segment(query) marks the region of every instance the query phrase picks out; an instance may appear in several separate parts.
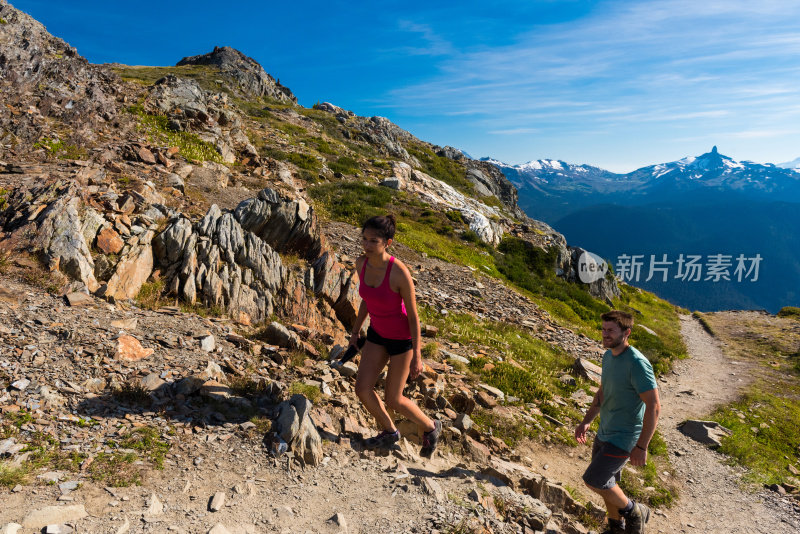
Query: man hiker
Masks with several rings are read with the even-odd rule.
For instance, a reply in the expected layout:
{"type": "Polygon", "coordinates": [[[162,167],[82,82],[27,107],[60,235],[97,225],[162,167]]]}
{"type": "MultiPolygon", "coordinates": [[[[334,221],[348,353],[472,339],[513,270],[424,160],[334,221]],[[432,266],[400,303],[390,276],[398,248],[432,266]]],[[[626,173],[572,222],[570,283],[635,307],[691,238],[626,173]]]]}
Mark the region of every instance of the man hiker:
{"type": "Polygon", "coordinates": [[[634,322],[631,314],[614,310],[602,315],[602,342],[606,350],[602,362],[601,384],[583,420],[575,429],[576,440],[580,443],[586,443],[586,433],[594,417],[600,416],[599,428],[592,449],[592,459],[583,476],[584,483],[604,500],[608,517],[608,528],[603,534],[633,533],[643,534],[651,512],[646,505],[629,500],[617,484],[620,479],[622,469],[629,458],[632,465],[642,466],[646,463],[648,445],[656,429],[660,410],[659,395],[651,363],[637,350],[627,342],[634,322]]]}

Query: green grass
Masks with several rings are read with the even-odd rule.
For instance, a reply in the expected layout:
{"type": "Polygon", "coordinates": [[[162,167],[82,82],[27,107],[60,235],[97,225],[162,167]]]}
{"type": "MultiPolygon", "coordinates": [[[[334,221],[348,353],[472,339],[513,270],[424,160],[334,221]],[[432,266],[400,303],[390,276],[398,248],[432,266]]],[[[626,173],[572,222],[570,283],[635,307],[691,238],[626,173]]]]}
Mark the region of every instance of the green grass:
{"type": "MultiPolygon", "coordinates": [[[[798,319],[800,319],[800,307],[787,306],[780,309],[777,315],[780,317],[798,319]]],[[[2,203],[0,203],[0,208],[2,208],[2,203]]],[[[0,190],[0,195],[2,192],[0,190]]]]}
{"type": "Polygon", "coordinates": [[[486,358],[473,358],[468,368],[491,386],[497,387],[505,393],[519,398],[526,402],[549,399],[556,388],[557,376],[572,365],[573,359],[562,350],[534,337],[524,329],[511,324],[477,319],[473,315],[462,313],[449,313],[444,316],[427,306],[422,305],[419,309],[421,322],[439,328],[439,337],[465,345],[485,347],[488,352],[502,357],[504,361],[500,362],[486,358]],[[509,358],[515,360],[523,369],[508,363],[509,358]],[[484,370],[485,363],[491,363],[495,366],[489,370],[484,370]]]}
{"type": "Polygon", "coordinates": [[[670,477],[674,476],[674,470],[669,460],[667,445],[662,435],[657,429],[648,447],[648,459],[646,465],[641,467],[626,467],[619,485],[629,497],[654,507],[671,507],[676,501],[679,494],[677,485],[669,478],[665,481],[660,474],[669,473],[670,477]]]}
{"type": "Polygon", "coordinates": [[[567,282],[555,274],[557,252],[555,248],[545,250],[525,241],[515,238],[504,238],[498,246],[498,253],[496,259],[497,269],[512,283],[528,291],[539,305],[557,318],[570,324],[577,326],[579,331],[595,338],[599,337],[597,333],[600,327],[600,315],[611,309],[608,305],[593,297],[580,285],[567,282]]]}
{"type": "Polygon", "coordinates": [[[71,159],[75,160],[82,159],[86,159],[87,153],[85,149],[72,144],[65,143],[63,140],[46,138],[42,138],[33,145],[33,149],[43,148],[47,151],[49,155],[58,159],[71,159]]]}
{"type": "Polygon", "coordinates": [[[537,427],[532,425],[520,417],[516,416],[512,418],[501,416],[492,410],[478,409],[470,416],[479,431],[487,434],[491,428],[492,435],[501,439],[510,447],[514,447],[519,443],[527,439],[534,439],[540,436],[541,432],[537,427]]]}
{"type": "Polygon", "coordinates": [[[322,207],[325,214],[332,219],[347,222],[356,226],[360,227],[366,219],[375,215],[385,214],[388,204],[392,201],[393,195],[391,190],[383,187],[367,185],[355,182],[332,182],[313,186],[309,188],[308,192],[312,199],[317,202],[315,209],[322,207]]]}
{"type": "Polygon", "coordinates": [[[332,171],[347,175],[354,175],[360,173],[360,168],[358,162],[353,158],[346,156],[342,156],[335,161],[329,162],[328,166],[332,171]]]}
{"type": "Polygon", "coordinates": [[[464,165],[448,158],[436,155],[429,147],[419,143],[412,143],[405,147],[408,153],[416,158],[421,164],[425,173],[450,185],[469,196],[475,196],[474,186],[466,177],[466,169],[464,165]]]}
{"type": "Polygon", "coordinates": [[[675,503],[678,497],[678,490],[676,485],[669,483],[664,483],[658,474],[663,471],[662,461],[649,458],[645,466],[633,468],[634,472],[627,472],[623,474],[619,486],[629,498],[646,504],[651,507],[658,508],[664,507],[669,508],[675,503]]]}
{"type": "Polygon", "coordinates": [[[164,115],[156,115],[145,112],[141,106],[131,106],[128,111],[136,115],[141,129],[153,144],[173,146],[178,147],[180,155],[190,161],[212,161],[218,163],[223,163],[222,157],[213,145],[200,139],[197,135],[187,132],[171,130],[168,125],[170,120],[164,115]]]}
{"type": "Polygon", "coordinates": [[[710,335],[716,337],[716,334],[710,322],[705,314],[701,312],[696,311],[692,313],[692,317],[698,320],[698,321],[706,332],[710,335]]]}
{"type": "Polygon", "coordinates": [[[785,397],[765,392],[770,388],[765,384],[757,384],[737,402],[719,409],[712,414],[711,418],[732,431],[732,435],[721,440],[722,444],[720,451],[749,469],[748,479],[756,483],[770,484],[786,482],[791,475],[787,468],[790,464],[800,469],[800,423],[800,390],[797,386],[783,389],[792,396],[785,397]]]}
{"type": "Polygon", "coordinates": [[[7,198],[10,192],[10,191],[4,188],[0,187],[0,211],[5,210],[5,207],[6,209],[8,203],[7,198]]]}
{"type": "Polygon", "coordinates": [[[315,404],[321,399],[322,395],[320,388],[318,386],[310,385],[300,382],[293,382],[290,386],[288,390],[289,395],[300,394],[305,396],[310,401],[315,404]]]}
{"type": "Polygon", "coordinates": [[[89,468],[89,472],[90,478],[94,481],[110,487],[125,487],[133,485],[140,485],[142,481],[142,476],[140,470],[133,464],[139,457],[133,453],[106,453],[104,452],[97,455],[89,468]]]}
{"type": "Polygon", "coordinates": [[[163,469],[164,458],[170,447],[169,443],[161,439],[161,435],[156,428],[149,426],[143,426],[135,429],[122,439],[119,444],[122,449],[132,449],[150,459],[157,469],[163,469]]]}

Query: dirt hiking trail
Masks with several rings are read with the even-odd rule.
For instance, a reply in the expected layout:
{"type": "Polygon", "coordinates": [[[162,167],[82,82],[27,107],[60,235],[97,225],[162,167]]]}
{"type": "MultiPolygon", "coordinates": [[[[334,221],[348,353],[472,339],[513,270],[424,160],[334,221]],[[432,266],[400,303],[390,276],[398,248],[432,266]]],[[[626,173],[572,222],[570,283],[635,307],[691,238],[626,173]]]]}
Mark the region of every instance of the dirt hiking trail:
{"type": "Polygon", "coordinates": [[[671,460],[682,488],[678,504],[664,515],[656,515],[649,524],[650,532],[679,533],[768,533],[772,534],[800,532],[800,522],[790,503],[763,489],[752,494],[753,488],[744,488],[741,481],[743,470],[726,465],[726,457],[684,436],[676,427],[682,420],[706,417],[715,407],[735,400],[752,381],[751,363],[734,361],[725,355],[718,341],[708,334],[697,321],[689,316],[682,316],[682,332],[690,357],[675,363],[673,372],[662,377],[659,382],[662,406],[659,428],[668,444],[671,460]]]}

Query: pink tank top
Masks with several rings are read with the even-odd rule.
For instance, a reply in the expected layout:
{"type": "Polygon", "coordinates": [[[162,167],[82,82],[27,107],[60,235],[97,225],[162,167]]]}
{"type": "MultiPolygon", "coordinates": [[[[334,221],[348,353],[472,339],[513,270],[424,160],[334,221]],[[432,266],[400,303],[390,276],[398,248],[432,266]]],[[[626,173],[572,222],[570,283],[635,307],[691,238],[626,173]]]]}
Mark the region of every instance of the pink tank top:
{"type": "Polygon", "coordinates": [[[389,260],[383,280],[379,286],[374,288],[364,283],[367,260],[365,260],[360,273],[359,295],[366,304],[370,319],[370,325],[381,337],[398,340],[406,340],[411,338],[407,312],[404,302],[400,294],[393,291],[390,286],[390,274],[395,259],[392,255],[389,260]]]}

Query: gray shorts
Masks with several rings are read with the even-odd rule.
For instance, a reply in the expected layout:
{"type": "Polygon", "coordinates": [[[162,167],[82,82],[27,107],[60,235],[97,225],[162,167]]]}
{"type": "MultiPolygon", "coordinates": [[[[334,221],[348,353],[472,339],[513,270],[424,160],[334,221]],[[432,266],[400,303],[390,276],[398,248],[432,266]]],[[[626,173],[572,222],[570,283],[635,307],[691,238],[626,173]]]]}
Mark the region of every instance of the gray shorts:
{"type": "Polygon", "coordinates": [[[584,482],[589,486],[598,489],[611,489],[620,481],[622,468],[628,460],[630,455],[628,451],[623,450],[608,442],[604,442],[595,438],[592,450],[592,459],[583,476],[584,482]]]}

